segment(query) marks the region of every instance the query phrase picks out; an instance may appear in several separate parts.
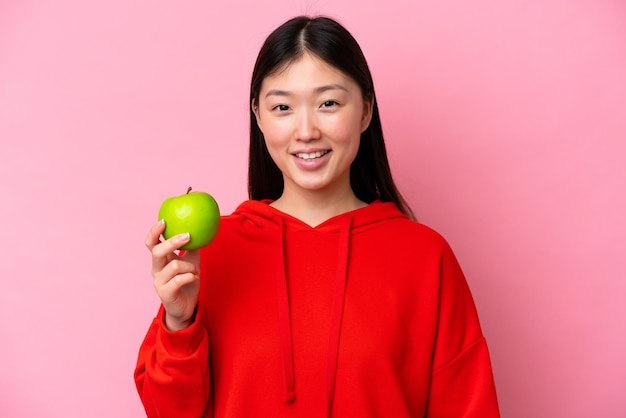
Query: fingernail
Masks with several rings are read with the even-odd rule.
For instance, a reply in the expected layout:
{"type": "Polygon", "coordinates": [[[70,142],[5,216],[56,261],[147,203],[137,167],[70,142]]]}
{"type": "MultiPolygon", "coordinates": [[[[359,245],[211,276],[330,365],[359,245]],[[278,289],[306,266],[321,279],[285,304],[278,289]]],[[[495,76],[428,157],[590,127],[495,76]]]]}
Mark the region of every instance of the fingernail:
{"type": "Polygon", "coordinates": [[[158,223],[160,224],[158,225],[163,225],[165,224],[165,220],[164,219],[160,219],[158,223]]]}
{"type": "Polygon", "coordinates": [[[190,239],[190,235],[189,233],[185,233],[180,235],[177,237],[177,240],[181,242],[186,241],[190,239]]]}

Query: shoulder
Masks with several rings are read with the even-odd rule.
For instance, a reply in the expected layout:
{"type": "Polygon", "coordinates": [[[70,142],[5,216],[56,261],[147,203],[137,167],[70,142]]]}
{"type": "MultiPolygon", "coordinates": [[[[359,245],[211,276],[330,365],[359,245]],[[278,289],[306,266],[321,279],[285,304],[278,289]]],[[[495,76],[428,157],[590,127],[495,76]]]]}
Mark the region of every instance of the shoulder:
{"type": "Polygon", "coordinates": [[[445,237],[432,227],[405,217],[392,220],[385,225],[386,233],[390,234],[396,240],[402,243],[417,245],[441,251],[449,249],[449,245],[445,237]]]}
{"type": "Polygon", "coordinates": [[[354,215],[354,224],[353,235],[362,235],[373,244],[377,243],[395,248],[404,246],[414,249],[419,248],[431,251],[440,252],[449,248],[447,241],[438,231],[423,223],[411,219],[400,211],[394,203],[377,201],[354,215]]]}
{"type": "Polygon", "coordinates": [[[212,252],[218,251],[225,248],[230,250],[234,247],[243,246],[257,246],[272,238],[273,234],[267,234],[277,229],[277,225],[271,220],[271,209],[267,204],[257,201],[245,201],[237,207],[235,211],[229,214],[225,214],[220,217],[220,223],[215,240],[207,247],[212,252]]]}

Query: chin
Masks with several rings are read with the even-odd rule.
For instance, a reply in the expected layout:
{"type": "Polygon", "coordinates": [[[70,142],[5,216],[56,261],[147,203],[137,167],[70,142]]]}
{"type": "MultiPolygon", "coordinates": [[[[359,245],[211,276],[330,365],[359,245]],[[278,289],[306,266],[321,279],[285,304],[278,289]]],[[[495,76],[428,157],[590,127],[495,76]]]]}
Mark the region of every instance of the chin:
{"type": "Polygon", "coordinates": [[[313,184],[297,184],[297,187],[301,189],[301,190],[305,190],[311,192],[316,192],[325,190],[327,188],[327,184],[311,183],[313,184]]]}

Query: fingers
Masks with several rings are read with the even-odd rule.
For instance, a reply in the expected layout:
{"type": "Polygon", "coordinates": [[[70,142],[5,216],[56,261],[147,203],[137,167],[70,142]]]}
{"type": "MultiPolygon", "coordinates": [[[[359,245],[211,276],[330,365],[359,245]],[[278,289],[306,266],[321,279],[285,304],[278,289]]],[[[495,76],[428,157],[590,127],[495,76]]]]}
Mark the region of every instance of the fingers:
{"type": "Polygon", "coordinates": [[[199,272],[197,267],[191,262],[180,259],[174,259],[168,262],[160,271],[155,271],[153,274],[154,280],[154,284],[157,289],[167,284],[171,281],[175,281],[173,284],[179,283],[181,286],[196,279],[192,276],[198,276],[199,272]]]}
{"type": "Polygon", "coordinates": [[[193,273],[185,273],[183,274],[179,274],[173,277],[168,281],[164,283],[161,287],[157,287],[157,292],[165,305],[176,301],[175,299],[186,293],[182,290],[184,286],[195,284],[198,284],[200,279],[198,275],[193,273]]]}
{"type": "Polygon", "coordinates": [[[161,220],[152,226],[146,238],[145,243],[146,247],[152,252],[153,247],[160,243],[160,236],[163,232],[165,228],[165,224],[164,220],[161,220]]]}
{"type": "Polygon", "coordinates": [[[170,319],[174,318],[174,325],[177,329],[186,325],[192,316],[196,305],[200,279],[199,274],[199,251],[179,251],[180,248],[190,241],[189,233],[178,235],[162,241],[162,235],[165,229],[165,221],[160,221],[151,227],[146,237],[145,244],[152,254],[152,273],[154,286],[161,300],[170,319]]]}
{"type": "Polygon", "coordinates": [[[145,244],[152,254],[152,269],[153,275],[164,268],[168,263],[172,257],[172,254],[182,246],[189,242],[190,236],[188,233],[180,234],[162,242],[161,241],[160,237],[165,228],[165,222],[162,220],[153,225],[146,238],[145,244]]]}
{"type": "Polygon", "coordinates": [[[190,238],[189,234],[185,233],[173,237],[160,243],[151,249],[152,254],[153,272],[161,270],[165,267],[168,262],[168,256],[174,253],[175,250],[189,242],[190,238]]]}
{"type": "Polygon", "coordinates": [[[200,259],[200,254],[199,250],[187,250],[189,251],[185,251],[181,258],[182,259],[191,263],[196,266],[197,269],[199,269],[200,259]]]}

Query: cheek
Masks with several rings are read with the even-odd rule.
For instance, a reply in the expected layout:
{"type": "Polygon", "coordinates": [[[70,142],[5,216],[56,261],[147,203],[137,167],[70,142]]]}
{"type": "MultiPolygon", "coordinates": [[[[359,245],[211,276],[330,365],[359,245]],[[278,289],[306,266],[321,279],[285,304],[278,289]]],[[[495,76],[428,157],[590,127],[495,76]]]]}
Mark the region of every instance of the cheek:
{"type": "Polygon", "coordinates": [[[265,123],[261,129],[262,130],[265,143],[272,160],[280,167],[280,157],[284,152],[289,143],[289,137],[286,132],[286,129],[281,124],[271,123],[265,123]]]}
{"type": "Polygon", "coordinates": [[[361,127],[360,119],[356,116],[352,116],[331,125],[328,134],[333,137],[336,141],[341,142],[347,146],[352,147],[358,147],[360,141],[361,127]]]}
{"type": "Polygon", "coordinates": [[[289,130],[285,123],[280,123],[272,120],[270,119],[265,121],[259,126],[265,138],[266,142],[279,143],[285,141],[288,136],[289,130]]]}
{"type": "Polygon", "coordinates": [[[265,143],[269,153],[272,158],[272,159],[276,161],[276,157],[280,154],[280,151],[283,147],[281,142],[276,140],[275,136],[269,135],[264,135],[265,139],[265,143]]]}

